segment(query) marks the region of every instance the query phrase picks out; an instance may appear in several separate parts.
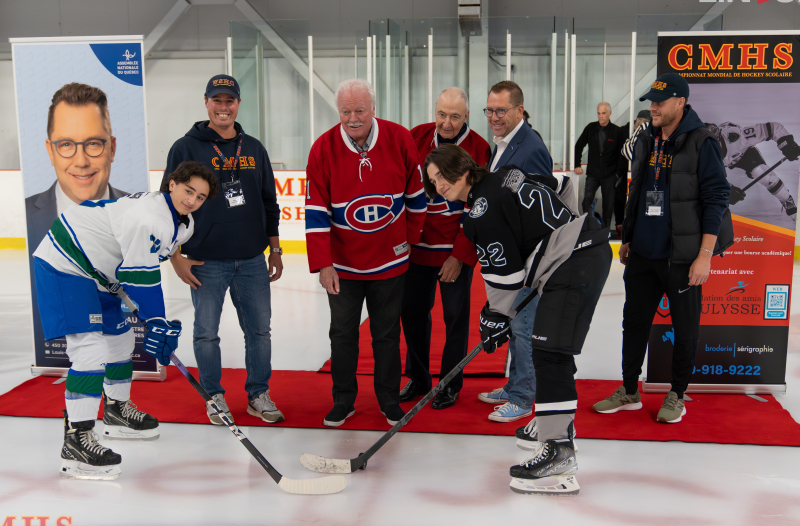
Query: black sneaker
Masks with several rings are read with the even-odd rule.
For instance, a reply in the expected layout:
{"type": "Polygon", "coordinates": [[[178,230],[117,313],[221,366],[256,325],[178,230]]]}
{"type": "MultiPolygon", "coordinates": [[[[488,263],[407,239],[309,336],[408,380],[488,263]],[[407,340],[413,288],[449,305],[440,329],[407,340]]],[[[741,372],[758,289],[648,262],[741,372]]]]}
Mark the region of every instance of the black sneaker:
{"type": "Polygon", "coordinates": [[[354,415],[355,411],[354,407],[341,404],[335,404],[323,421],[323,425],[330,427],[337,427],[343,424],[347,418],[354,415]]]}
{"type": "Polygon", "coordinates": [[[139,411],[131,401],[120,401],[109,398],[104,391],[102,395],[104,408],[103,421],[105,425],[103,436],[110,439],[145,440],[156,440],[159,436],[158,427],[159,423],[156,418],[146,413],[139,411]]]}
{"type": "Polygon", "coordinates": [[[389,424],[393,426],[405,416],[405,412],[400,408],[399,404],[393,404],[385,407],[381,409],[381,413],[386,417],[389,424]]]}

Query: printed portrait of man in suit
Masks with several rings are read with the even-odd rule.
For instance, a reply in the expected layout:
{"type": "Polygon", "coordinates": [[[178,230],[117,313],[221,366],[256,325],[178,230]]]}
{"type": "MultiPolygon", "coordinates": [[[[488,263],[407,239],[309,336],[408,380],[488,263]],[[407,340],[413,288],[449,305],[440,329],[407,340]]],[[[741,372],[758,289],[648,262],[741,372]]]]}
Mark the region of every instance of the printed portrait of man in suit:
{"type": "MultiPolygon", "coordinates": [[[[33,260],[31,256],[46,235],[56,217],[72,205],[86,200],[115,199],[128,194],[109,185],[110,174],[116,151],[116,139],[113,135],[106,94],[98,88],[78,83],[69,83],[54,93],[48,113],[47,124],[47,138],[44,145],[55,173],[56,180],[47,190],[29,197],[25,200],[29,261],[33,260]]],[[[32,279],[32,298],[34,313],[34,329],[36,342],[43,340],[34,280],[32,279]]],[[[31,265],[31,276],[35,275],[31,265]]]]}

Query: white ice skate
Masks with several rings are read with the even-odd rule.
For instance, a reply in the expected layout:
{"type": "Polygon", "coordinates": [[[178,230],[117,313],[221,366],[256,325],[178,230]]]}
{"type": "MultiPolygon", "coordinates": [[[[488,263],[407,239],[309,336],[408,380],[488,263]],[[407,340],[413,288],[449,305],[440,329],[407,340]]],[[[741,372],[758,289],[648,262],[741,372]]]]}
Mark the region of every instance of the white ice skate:
{"type": "Polygon", "coordinates": [[[568,476],[561,476],[547,477],[539,479],[527,479],[513,478],[510,484],[510,489],[514,492],[524,494],[532,494],[558,496],[574,496],[578,494],[580,489],[576,476],[572,475],[568,476]]]}

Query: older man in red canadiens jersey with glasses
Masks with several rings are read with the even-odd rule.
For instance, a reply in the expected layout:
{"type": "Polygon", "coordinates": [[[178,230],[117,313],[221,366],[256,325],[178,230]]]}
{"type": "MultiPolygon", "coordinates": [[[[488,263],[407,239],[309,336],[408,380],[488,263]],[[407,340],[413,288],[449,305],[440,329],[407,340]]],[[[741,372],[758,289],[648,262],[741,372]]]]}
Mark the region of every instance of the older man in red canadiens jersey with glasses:
{"type": "Polygon", "coordinates": [[[358,389],[356,378],[362,305],[366,299],[373,345],[375,393],[382,412],[392,426],[405,415],[399,405],[401,366],[399,345],[400,335],[400,313],[410,246],[419,242],[426,211],[426,203],[416,146],[410,132],[398,124],[375,118],[375,93],[371,85],[362,79],[350,79],[338,85],[335,96],[341,122],[320,136],[311,148],[307,167],[306,234],[310,272],[319,272],[320,283],[327,292],[331,311],[330,340],[334,406],[322,423],[335,428],[355,413],[355,401],[358,389]]]}

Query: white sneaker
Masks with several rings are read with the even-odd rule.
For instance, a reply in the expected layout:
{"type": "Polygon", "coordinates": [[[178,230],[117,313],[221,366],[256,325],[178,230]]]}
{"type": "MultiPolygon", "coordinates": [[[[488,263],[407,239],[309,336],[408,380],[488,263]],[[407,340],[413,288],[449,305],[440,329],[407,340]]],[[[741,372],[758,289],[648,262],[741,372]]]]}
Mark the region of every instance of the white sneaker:
{"type": "MultiPolygon", "coordinates": [[[[225,400],[223,393],[218,393],[212,396],[212,399],[217,406],[232,423],[233,421],[232,415],[225,400]]],[[[215,425],[227,425],[208,404],[207,405],[207,415],[209,418],[211,423],[215,425]]]]}
{"type": "Polygon", "coordinates": [[[268,390],[261,393],[255,398],[250,401],[247,408],[247,414],[261,418],[264,422],[271,423],[276,423],[284,420],[284,416],[282,412],[278,410],[275,404],[271,399],[269,395],[269,390],[268,390]]]}

